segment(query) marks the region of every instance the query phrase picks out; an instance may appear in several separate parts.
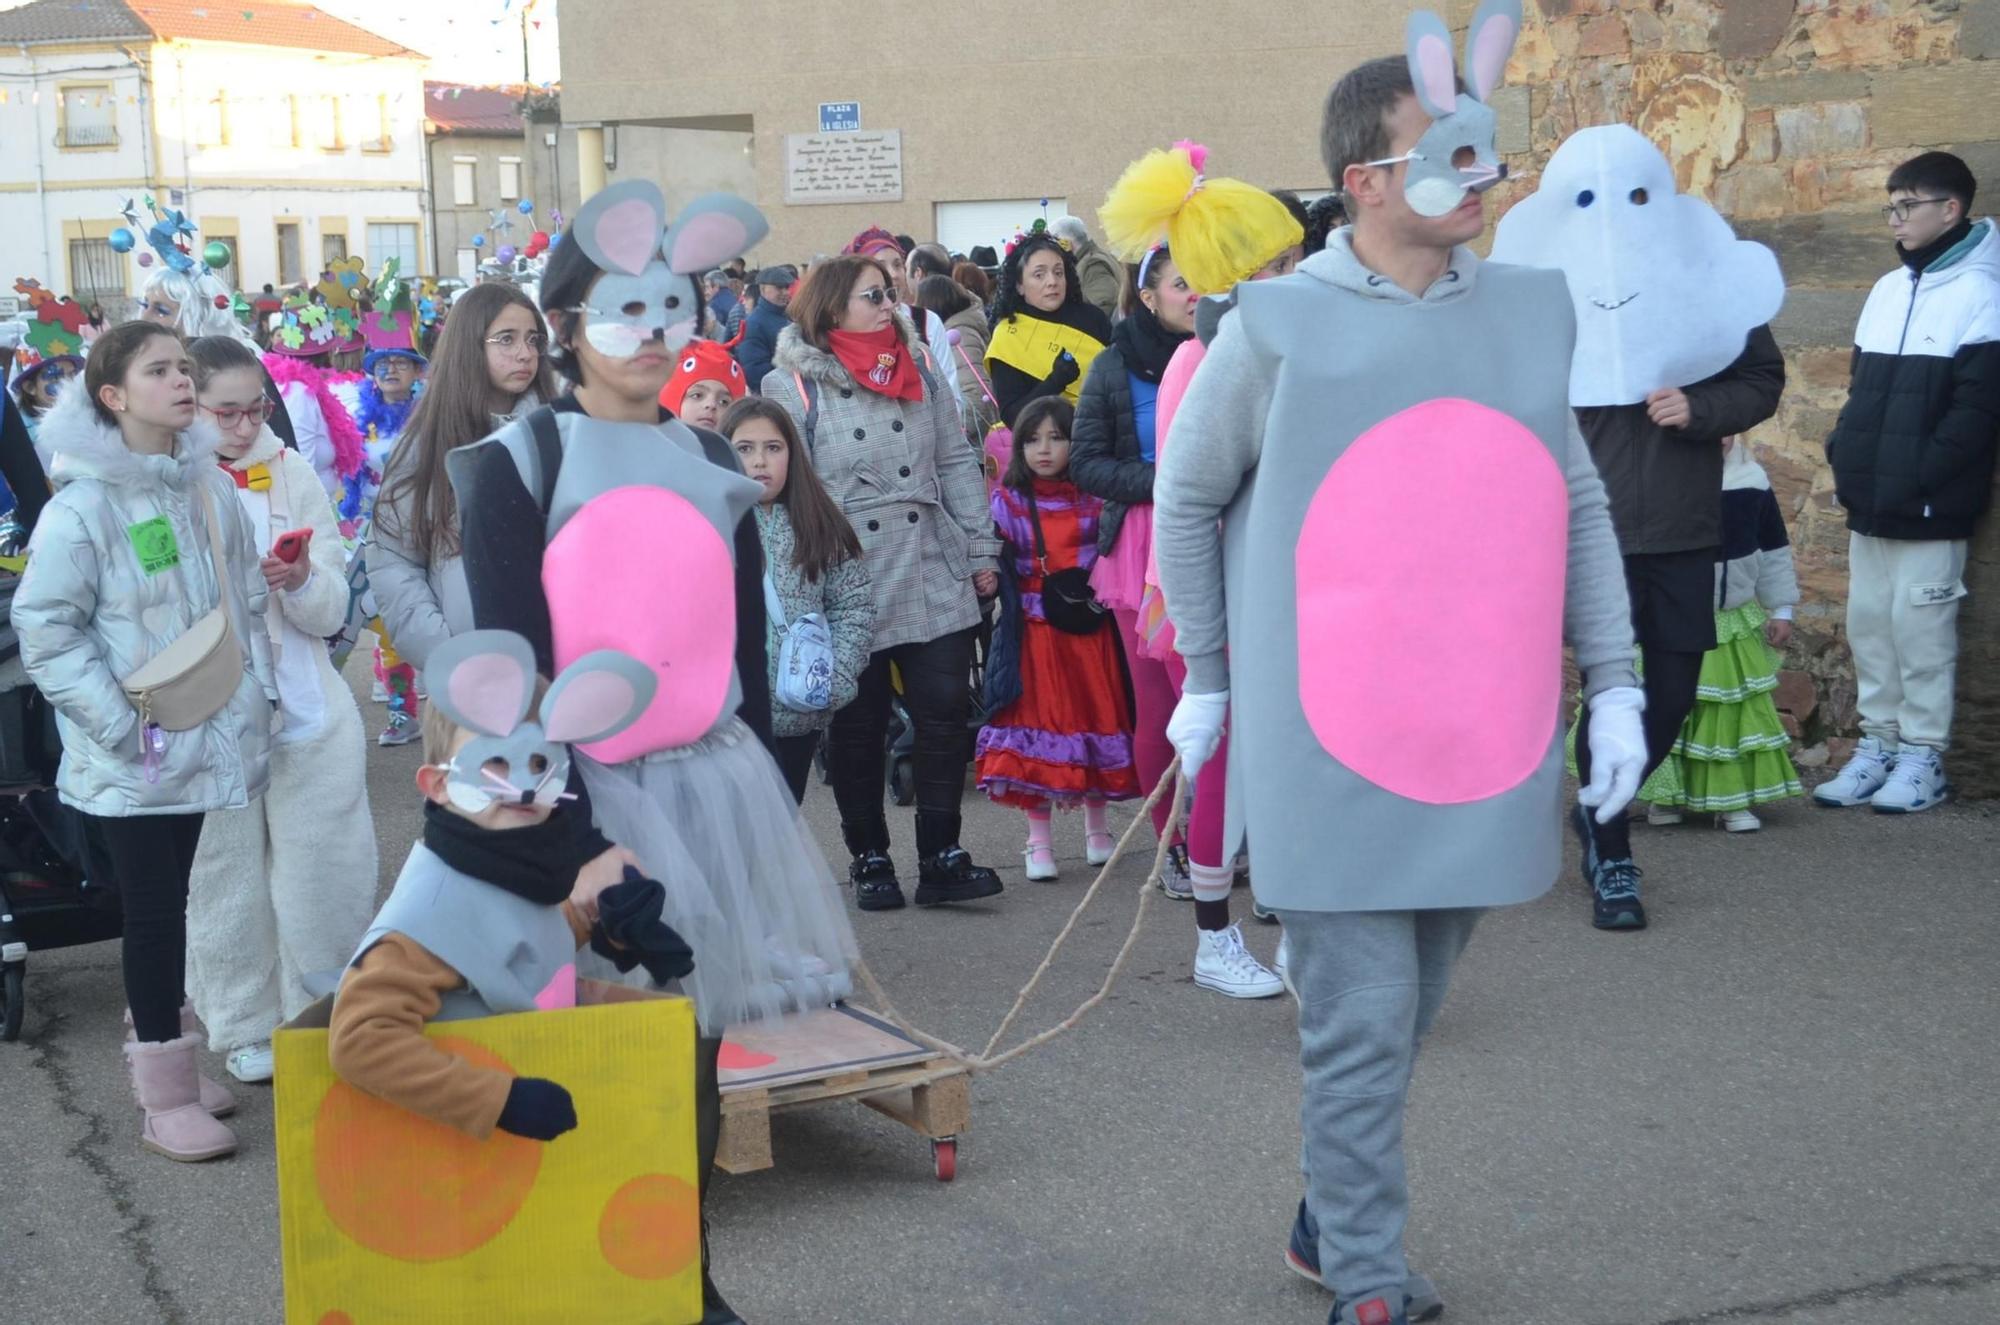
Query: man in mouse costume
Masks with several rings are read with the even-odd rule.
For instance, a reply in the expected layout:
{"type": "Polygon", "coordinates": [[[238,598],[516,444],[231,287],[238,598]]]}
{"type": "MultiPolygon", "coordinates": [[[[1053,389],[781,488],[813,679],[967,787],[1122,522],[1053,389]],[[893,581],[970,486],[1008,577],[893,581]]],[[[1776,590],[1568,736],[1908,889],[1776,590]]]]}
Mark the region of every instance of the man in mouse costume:
{"type": "Polygon", "coordinates": [[[1467,93],[1459,92],[1446,25],[1427,12],[1411,17],[1407,58],[1365,63],[1335,85],[1325,107],[1322,154],[1354,220],[1291,276],[1240,286],[1176,417],[1155,488],[1157,568],[1189,676],[1169,732],[1190,775],[1210,756],[1229,718],[1227,853],[1254,837],[1258,901],[1281,916],[1300,1005],[1305,1186],[1287,1259],[1336,1293],[1332,1322],[1397,1325],[1442,1311],[1435,1289],[1406,1265],[1403,1112],[1415,1054],[1482,909],[1536,898],[1560,871],[1562,645],[1570,639],[1594,710],[1595,776],[1580,797],[1601,816],[1623,813],[1644,760],[1627,599],[1603,489],[1568,404],[1574,316],[1558,275],[1483,263],[1466,247],[1484,228],[1482,192],[1502,176],[1487,97],[1499,83],[1521,21],[1519,0],[1485,0],[1466,39],[1467,93]]]}

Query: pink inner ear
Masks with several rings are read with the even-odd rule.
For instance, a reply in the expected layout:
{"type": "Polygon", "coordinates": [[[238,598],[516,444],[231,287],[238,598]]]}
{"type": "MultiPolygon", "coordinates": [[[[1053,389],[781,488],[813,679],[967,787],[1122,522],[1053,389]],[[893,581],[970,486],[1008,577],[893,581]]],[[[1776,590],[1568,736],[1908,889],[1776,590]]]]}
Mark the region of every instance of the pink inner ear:
{"type": "Polygon", "coordinates": [[[633,198],[607,207],[598,218],[593,237],[598,248],[617,270],[629,275],[638,274],[650,259],[661,233],[661,219],[657,211],[644,200],[633,198]]]}
{"type": "Polygon", "coordinates": [[[632,713],[636,696],[632,685],[623,677],[609,671],[585,673],[564,684],[551,710],[543,715],[544,731],[551,740],[562,742],[588,742],[617,726],[632,713]]]}
{"type": "Polygon", "coordinates": [[[670,269],[682,273],[706,269],[744,252],[748,247],[748,232],[741,220],[727,213],[711,212],[694,216],[675,228],[668,238],[667,260],[670,269]]]}
{"type": "Polygon", "coordinates": [[[1517,27],[1510,17],[1501,16],[1490,19],[1475,36],[1471,56],[1473,89],[1479,100],[1488,100],[1491,92],[1501,84],[1507,61],[1517,38],[1517,27]]]}
{"type": "Polygon", "coordinates": [[[1455,107],[1457,98],[1454,64],[1448,43],[1435,35],[1426,35],[1418,39],[1416,54],[1424,85],[1424,98],[1441,112],[1448,113],[1455,107]]]}
{"type": "Polygon", "coordinates": [[[504,736],[513,730],[525,712],[528,681],[513,658],[496,653],[471,656],[451,671],[447,684],[450,703],[467,722],[487,735],[504,736]]]}

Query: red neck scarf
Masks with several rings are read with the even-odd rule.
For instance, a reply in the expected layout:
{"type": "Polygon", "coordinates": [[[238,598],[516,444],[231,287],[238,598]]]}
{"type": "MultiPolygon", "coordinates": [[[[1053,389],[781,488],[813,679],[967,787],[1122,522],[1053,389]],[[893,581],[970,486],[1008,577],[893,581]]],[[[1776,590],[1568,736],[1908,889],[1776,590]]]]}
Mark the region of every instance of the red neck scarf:
{"type": "Polygon", "coordinates": [[[919,401],[923,398],[922,377],[903,337],[900,326],[893,324],[876,332],[860,333],[833,330],[828,334],[829,348],[861,387],[895,399],[919,401]]]}

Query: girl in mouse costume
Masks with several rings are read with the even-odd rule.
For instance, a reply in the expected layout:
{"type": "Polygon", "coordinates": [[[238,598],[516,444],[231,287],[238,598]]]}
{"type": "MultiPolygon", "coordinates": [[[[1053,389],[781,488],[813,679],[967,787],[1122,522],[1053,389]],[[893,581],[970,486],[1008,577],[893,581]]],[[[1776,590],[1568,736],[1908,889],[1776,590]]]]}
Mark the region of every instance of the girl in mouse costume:
{"type": "Polygon", "coordinates": [[[457,496],[465,571],[477,625],[515,630],[530,641],[545,675],[596,649],[616,648],[645,660],[659,677],[658,691],[639,720],[613,738],[579,744],[575,761],[601,831],[636,855],[668,891],[664,918],[694,948],[696,970],[687,982],[711,1056],[725,1025],[834,1002],[849,993],[856,947],[831,873],[771,757],[762,550],[753,512],[763,488],[744,476],[727,442],[666,415],[657,400],[702,319],[699,273],[754,246],[768,228],[757,209],[727,194],[698,197],[668,227],[661,191],[648,181],[624,181],[593,196],[544,272],[541,301],[553,327],[557,367],[576,387],[570,395],[449,456],[446,467],[457,496]]]}
{"type": "Polygon", "coordinates": [[[570,396],[451,456],[447,465],[459,502],[467,578],[477,625],[517,629],[550,672],[595,647],[620,647],[659,668],[662,685],[644,717],[617,738],[580,746],[582,778],[605,834],[637,853],[670,890],[669,921],[694,944],[701,967],[690,986],[705,1029],[833,1001],[847,993],[853,939],[824,859],[798,817],[770,754],[761,546],[752,514],[761,493],[719,435],[690,429],[660,411],[658,396],[701,317],[697,274],[754,245],[767,229],[761,213],[727,194],[698,199],[668,229],[658,188],[634,180],[593,197],[551,262],[542,287],[562,372],[579,386],[570,396]]]}

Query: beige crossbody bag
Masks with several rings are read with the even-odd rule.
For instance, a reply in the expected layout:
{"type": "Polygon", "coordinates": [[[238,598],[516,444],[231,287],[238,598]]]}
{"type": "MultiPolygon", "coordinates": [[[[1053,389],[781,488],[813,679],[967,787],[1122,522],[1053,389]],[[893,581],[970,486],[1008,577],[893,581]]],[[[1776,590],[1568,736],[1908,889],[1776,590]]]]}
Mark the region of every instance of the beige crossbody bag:
{"type": "Polygon", "coordinates": [[[191,627],[122,681],[124,691],[140,715],[142,730],[149,726],[171,731],[188,731],[203,724],[226,706],[242,683],[245,659],[228,611],[226,580],[228,568],[219,530],[220,521],[210,493],[204,490],[200,495],[206,517],[218,597],[217,607],[196,620],[191,627]]]}

